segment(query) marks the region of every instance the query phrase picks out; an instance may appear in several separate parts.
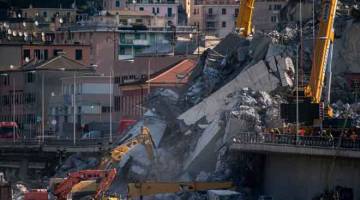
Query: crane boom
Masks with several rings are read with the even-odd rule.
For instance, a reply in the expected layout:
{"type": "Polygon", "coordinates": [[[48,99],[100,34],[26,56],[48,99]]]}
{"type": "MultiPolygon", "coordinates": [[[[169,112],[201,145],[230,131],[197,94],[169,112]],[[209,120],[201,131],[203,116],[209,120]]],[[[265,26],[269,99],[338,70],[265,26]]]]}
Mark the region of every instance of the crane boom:
{"type": "Polygon", "coordinates": [[[254,9],[254,6],[255,0],[240,0],[240,6],[239,11],[236,22],[236,27],[241,35],[245,37],[251,36],[253,33],[253,26],[252,21],[254,9]]]}
{"type": "Polygon", "coordinates": [[[310,97],[313,103],[320,103],[321,101],[322,92],[324,84],[326,69],[327,64],[330,64],[327,66],[331,67],[331,56],[329,56],[334,40],[334,21],[336,13],[337,0],[322,0],[322,8],[320,22],[319,30],[317,35],[316,40],[314,51],[314,58],[311,74],[310,80],[304,91],[306,97],[310,97]]]}

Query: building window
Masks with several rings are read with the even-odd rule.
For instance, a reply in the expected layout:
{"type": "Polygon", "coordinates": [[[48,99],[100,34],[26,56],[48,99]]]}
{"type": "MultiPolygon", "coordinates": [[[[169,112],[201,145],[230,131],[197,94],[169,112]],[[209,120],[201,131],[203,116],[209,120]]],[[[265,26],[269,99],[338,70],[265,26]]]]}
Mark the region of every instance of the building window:
{"type": "Polygon", "coordinates": [[[139,33],[135,33],[135,39],[137,40],[141,38],[141,35],[139,33]]]}
{"type": "Polygon", "coordinates": [[[24,49],[23,52],[23,60],[30,59],[30,50],[28,49],[24,49]]]}
{"type": "Polygon", "coordinates": [[[28,73],[27,72],[26,81],[28,83],[33,83],[35,81],[35,77],[34,73],[30,73],[32,72],[28,73]]]}
{"type": "Polygon", "coordinates": [[[223,21],[222,23],[222,27],[225,28],[226,26],[226,21],[223,21]]]}
{"type": "Polygon", "coordinates": [[[44,59],[47,60],[48,58],[48,50],[46,50],[48,49],[44,50],[44,59]]]}
{"type": "Polygon", "coordinates": [[[144,7],[139,7],[139,11],[144,11],[144,7]]]}
{"type": "Polygon", "coordinates": [[[276,23],[277,21],[277,16],[271,16],[271,22],[276,23]]]}
{"type": "Polygon", "coordinates": [[[157,7],[157,13],[158,15],[160,11],[159,8],[160,7],[157,7]]]}
{"type": "Polygon", "coordinates": [[[213,14],[213,9],[211,8],[208,9],[208,14],[211,15],[213,14]]]}
{"type": "Polygon", "coordinates": [[[152,13],[155,14],[156,14],[155,9],[155,7],[152,7],[152,13]]]}
{"type": "Polygon", "coordinates": [[[35,49],[34,52],[35,57],[38,61],[39,60],[41,59],[40,50],[41,49],[35,49]]]}
{"type": "Polygon", "coordinates": [[[239,9],[237,7],[234,12],[234,16],[237,17],[239,13],[239,9]]]}
{"type": "Polygon", "coordinates": [[[274,10],[281,10],[282,6],[281,4],[275,4],[274,6],[274,10]]]}
{"type": "Polygon", "coordinates": [[[125,48],[124,47],[120,47],[119,50],[119,55],[126,55],[125,50],[125,48]]]}
{"type": "Polygon", "coordinates": [[[10,80],[8,75],[3,75],[5,76],[0,76],[0,85],[4,85],[5,86],[10,84],[10,80]]]}
{"type": "Polygon", "coordinates": [[[82,54],[82,50],[80,49],[76,49],[75,54],[75,59],[78,60],[82,60],[82,56],[84,56],[82,54]]]}
{"type": "Polygon", "coordinates": [[[227,8],[222,8],[222,15],[226,15],[227,10],[225,9],[227,8]]]}
{"type": "Polygon", "coordinates": [[[56,56],[58,56],[60,51],[61,53],[62,51],[62,49],[54,49],[53,51],[53,55],[56,56]]]}
{"type": "Polygon", "coordinates": [[[46,18],[47,16],[47,12],[45,10],[43,13],[43,17],[46,18]]]}
{"type": "Polygon", "coordinates": [[[110,111],[110,106],[102,106],[102,113],[109,113],[110,111]]]}
{"type": "Polygon", "coordinates": [[[120,6],[120,1],[118,0],[115,2],[115,5],[118,9],[120,6]]]}
{"type": "Polygon", "coordinates": [[[169,17],[171,17],[173,15],[172,10],[172,8],[170,6],[167,11],[168,18],[169,17]]]}

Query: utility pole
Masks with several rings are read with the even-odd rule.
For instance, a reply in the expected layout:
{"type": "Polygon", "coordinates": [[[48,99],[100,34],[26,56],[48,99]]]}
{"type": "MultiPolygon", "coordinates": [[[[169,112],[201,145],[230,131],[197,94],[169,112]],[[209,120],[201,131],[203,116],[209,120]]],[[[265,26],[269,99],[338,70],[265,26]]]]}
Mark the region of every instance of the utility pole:
{"type": "Polygon", "coordinates": [[[76,117],[76,108],[77,110],[76,101],[76,73],[74,70],[73,79],[73,86],[74,84],[73,89],[73,144],[76,145],[76,120],[77,122],[76,117]]]}

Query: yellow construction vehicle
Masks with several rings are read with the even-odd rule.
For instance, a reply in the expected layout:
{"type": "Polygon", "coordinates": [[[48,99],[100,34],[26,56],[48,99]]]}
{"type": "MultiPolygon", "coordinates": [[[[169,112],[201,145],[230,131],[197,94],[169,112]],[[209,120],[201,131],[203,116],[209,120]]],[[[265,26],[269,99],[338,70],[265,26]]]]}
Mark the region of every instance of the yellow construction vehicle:
{"type": "MultiPolygon", "coordinates": [[[[104,171],[115,170],[113,164],[120,162],[124,155],[125,155],[132,149],[139,144],[144,145],[149,159],[153,161],[154,155],[154,151],[155,145],[149,130],[147,127],[141,127],[141,133],[133,138],[118,146],[113,149],[109,154],[104,156],[100,164],[96,170],[104,171]]],[[[77,181],[72,181],[73,185],[66,187],[71,189],[69,189],[66,194],[69,194],[69,196],[74,196],[87,195],[90,193],[94,194],[95,199],[100,199],[110,186],[116,175],[116,170],[115,173],[109,173],[110,175],[108,177],[101,179],[100,184],[98,180],[90,179],[83,180],[77,181]]],[[[90,170],[91,172],[95,170],[90,170]]],[[[79,173],[83,171],[77,172],[79,173]]]]}
{"type": "MultiPolygon", "coordinates": [[[[108,196],[103,196],[100,198],[96,198],[96,200],[121,200],[128,199],[126,200],[136,199],[140,198],[141,199],[146,196],[149,196],[166,193],[191,192],[203,191],[221,189],[230,189],[235,186],[231,182],[141,182],[137,183],[129,183],[127,190],[126,198],[122,198],[118,195],[108,196]]],[[[76,196],[76,193],[82,193],[93,190],[97,187],[96,181],[89,181],[79,184],[73,187],[72,193],[76,196]]]]}
{"type": "MultiPolygon", "coordinates": [[[[337,5],[337,0],[322,0],[322,9],[320,19],[319,30],[316,37],[316,41],[314,51],[313,64],[310,79],[308,83],[304,88],[300,88],[296,96],[299,96],[298,100],[293,103],[281,105],[281,117],[290,123],[300,122],[309,125],[322,126],[325,118],[330,118],[333,116],[330,104],[331,72],[332,55],[334,38],[334,30],[333,28],[337,5]],[[325,83],[325,74],[327,73],[326,93],[325,97],[322,96],[325,83]],[[296,117],[298,112],[298,118],[296,117]]],[[[294,99],[295,95],[291,98],[294,99]]]]}
{"type": "Polygon", "coordinates": [[[102,160],[98,168],[99,169],[107,169],[112,168],[112,164],[120,162],[123,156],[129,152],[132,149],[139,144],[143,144],[145,148],[147,153],[150,160],[153,160],[154,156],[154,152],[153,148],[155,147],[154,142],[151,136],[150,131],[147,127],[142,127],[141,129],[141,133],[123,144],[120,145],[116,147],[111,151],[110,155],[105,155],[102,160]]]}
{"type": "Polygon", "coordinates": [[[246,37],[252,36],[252,35],[254,32],[254,30],[252,22],[253,14],[254,10],[254,6],[255,0],[240,0],[240,6],[239,11],[236,22],[236,28],[237,30],[241,36],[246,37]]]}
{"type": "Polygon", "coordinates": [[[232,182],[146,182],[142,183],[128,183],[128,192],[127,197],[128,199],[141,198],[145,196],[149,196],[164,193],[190,192],[202,191],[220,189],[229,189],[234,187],[232,182]]]}

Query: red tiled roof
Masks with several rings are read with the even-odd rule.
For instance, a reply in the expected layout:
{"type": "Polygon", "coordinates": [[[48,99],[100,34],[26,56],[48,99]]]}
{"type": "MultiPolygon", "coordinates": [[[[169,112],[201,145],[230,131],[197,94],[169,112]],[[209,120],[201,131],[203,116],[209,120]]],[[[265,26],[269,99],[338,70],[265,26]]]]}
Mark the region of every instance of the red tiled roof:
{"type": "Polygon", "coordinates": [[[152,84],[186,84],[191,73],[193,69],[194,69],[196,65],[196,61],[190,59],[186,59],[181,62],[170,69],[166,71],[147,81],[151,83],[152,84]]]}

